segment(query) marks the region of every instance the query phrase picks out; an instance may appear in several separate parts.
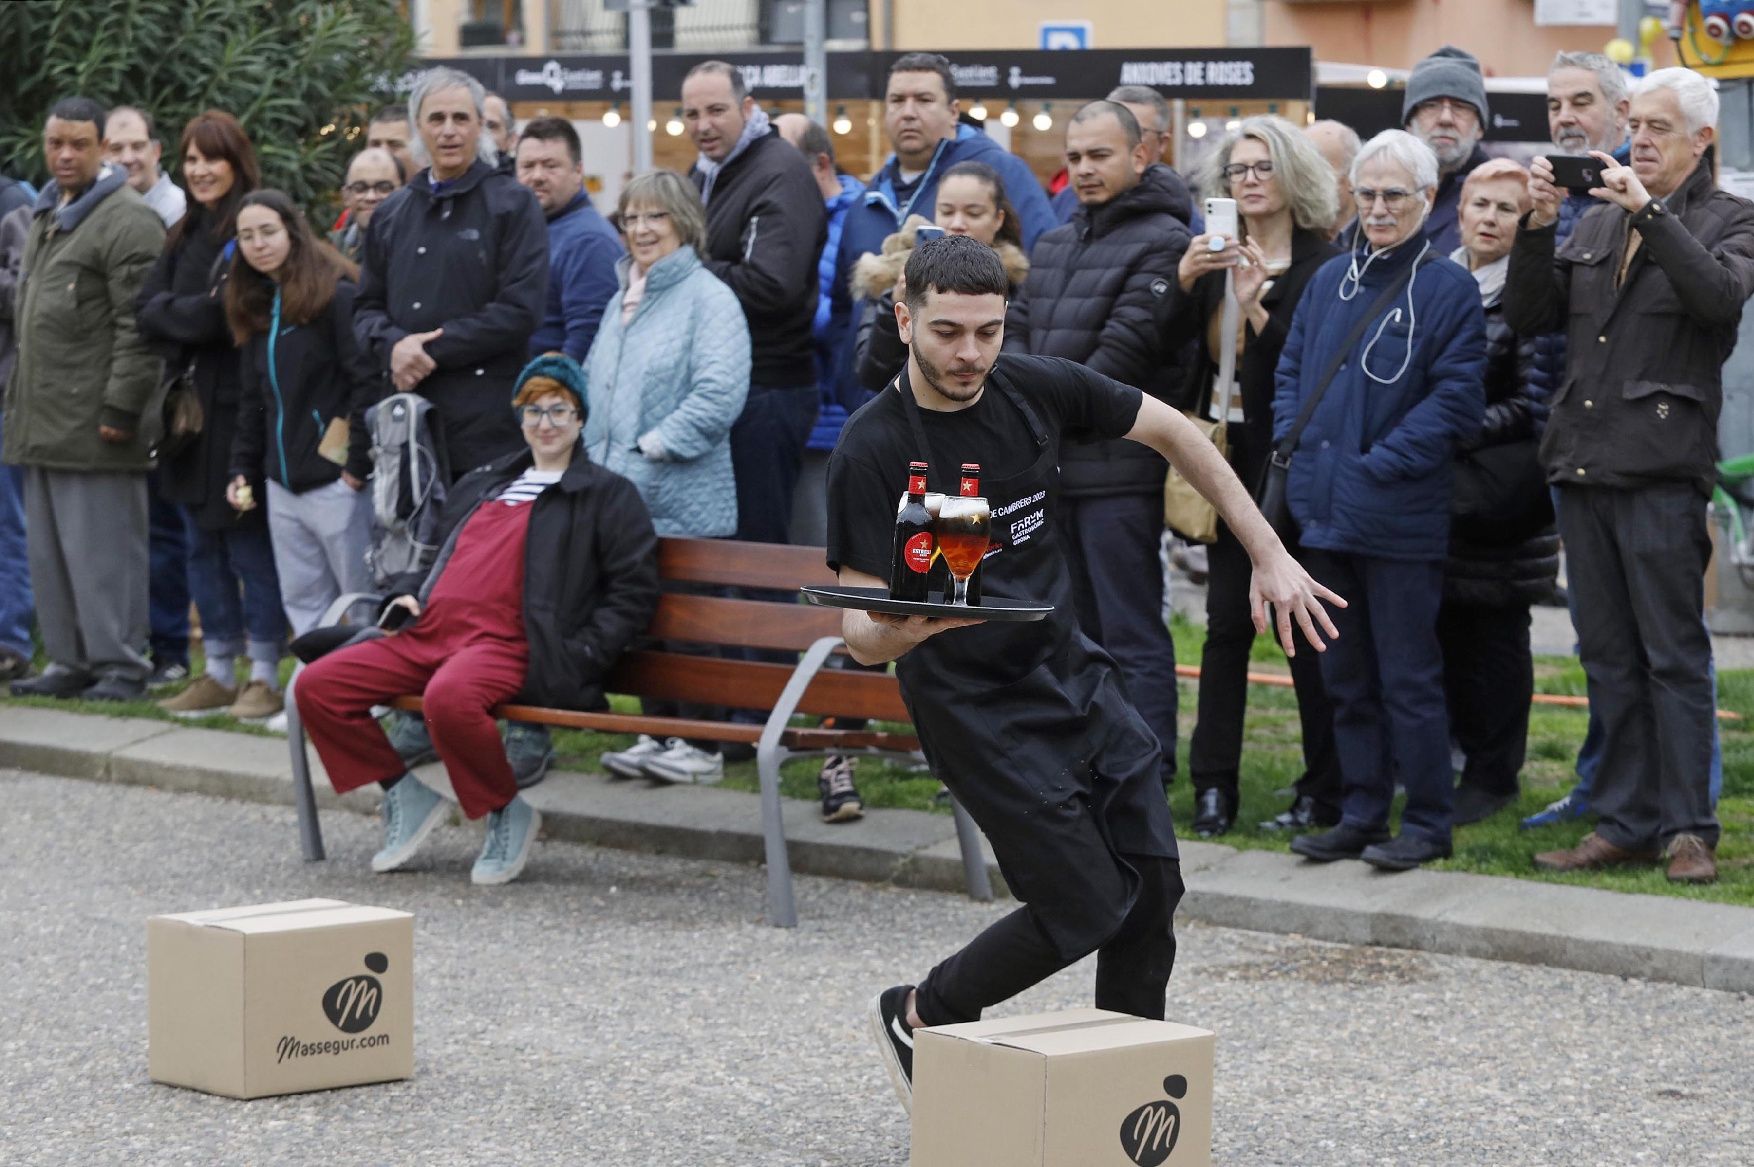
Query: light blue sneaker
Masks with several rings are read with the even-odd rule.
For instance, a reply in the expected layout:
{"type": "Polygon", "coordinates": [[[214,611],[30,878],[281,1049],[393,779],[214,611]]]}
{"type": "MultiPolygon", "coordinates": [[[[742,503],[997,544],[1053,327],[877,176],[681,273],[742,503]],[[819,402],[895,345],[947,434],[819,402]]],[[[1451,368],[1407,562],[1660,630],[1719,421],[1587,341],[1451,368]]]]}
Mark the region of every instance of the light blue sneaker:
{"type": "Polygon", "coordinates": [[[411,859],[425,839],[449,814],[449,805],[443,797],[420,782],[413,774],[408,773],[385,793],[381,805],[381,812],[384,823],[384,847],[372,857],[373,872],[384,873],[399,869],[411,859]]]}
{"type": "Polygon", "coordinates": [[[1550,804],[1540,812],[1520,820],[1520,830],[1530,830],[1577,820],[1587,817],[1593,812],[1588,795],[1580,790],[1575,789],[1564,797],[1550,804]]]}
{"type": "Polygon", "coordinates": [[[540,812],[520,796],[503,808],[489,814],[484,847],[471,872],[472,882],[478,885],[496,885],[510,882],[520,875],[526,864],[537,837],[541,822],[540,812]]]}

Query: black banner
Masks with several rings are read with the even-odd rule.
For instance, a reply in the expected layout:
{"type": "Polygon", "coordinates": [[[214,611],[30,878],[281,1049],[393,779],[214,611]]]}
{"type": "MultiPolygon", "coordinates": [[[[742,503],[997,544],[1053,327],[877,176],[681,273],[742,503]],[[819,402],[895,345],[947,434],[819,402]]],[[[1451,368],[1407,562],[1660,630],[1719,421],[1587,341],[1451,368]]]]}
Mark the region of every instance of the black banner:
{"type": "MultiPolygon", "coordinates": [[[[1316,90],[1314,110],[1318,118],[1338,120],[1350,126],[1366,139],[1385,129],[1400,128],[1404,91],[1398,88],[1377,89],[1321,86],[1316,90]]],[[[1546,143],[1549,139],[1545,94],[1488,92],[1490,114],[1482,139],[1489,141],[1546,143]]]]}
{"type": "MultiPolygon", "coordinates": [[[[948,55],[961,97],[1064,100],[1099,98],[1117,86],[1134,84],[1150,86],[1172,100],[1216,101],[1307,100],[1312,94],[1313,66],[1309,48],[1224,49],[1222,48],[1120,50],[955,52],[948,55]]],[[[457,67],[512,102],[611,101],[630,99],[631,74],[625,54],[534,56],[470,56],[430,60],[429,64],[457,67]]],[[[807,71],[798,53],[772,52],[709,54],[653,54],[653,100],[663,103],[677,100],[686,72],[704,60],[721,59],[739,67],[753,95],[794,101],[803,97],[807,71]]],[[[827,98],[840,101],[883,99],[888,68],[898,53],[832,52],[828,54],[827,98]]]]}

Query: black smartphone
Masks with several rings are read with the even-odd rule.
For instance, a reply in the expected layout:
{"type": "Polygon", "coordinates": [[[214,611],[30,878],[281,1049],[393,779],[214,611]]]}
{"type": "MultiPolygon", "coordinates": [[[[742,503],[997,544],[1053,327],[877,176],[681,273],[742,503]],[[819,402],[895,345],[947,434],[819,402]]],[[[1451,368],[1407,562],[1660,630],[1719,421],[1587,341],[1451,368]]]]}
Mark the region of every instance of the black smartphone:
{"type": "Polygon", "coordinates": [[[921,225],[916,230],[915,246],[919,246],[931,241],[943,238],[946,233],[944,228],[934,225],[921,225]]]}
{"type": "Polygon", "coordinates": [[[379,617],[377,623],[378,627],[390,632],[398,630],[413,618],[413,613],[405,606],[392,604],[386,607],[379,617]]]}
{"type": "Polygon", "coordinates": [[[1601,179],[1602,163],[1592,156],[1557,156],[1549,155],[1548,161],[1554,173],[1555,184],[1574,193],[1584,193],[1602,185],[1601,179]]]}

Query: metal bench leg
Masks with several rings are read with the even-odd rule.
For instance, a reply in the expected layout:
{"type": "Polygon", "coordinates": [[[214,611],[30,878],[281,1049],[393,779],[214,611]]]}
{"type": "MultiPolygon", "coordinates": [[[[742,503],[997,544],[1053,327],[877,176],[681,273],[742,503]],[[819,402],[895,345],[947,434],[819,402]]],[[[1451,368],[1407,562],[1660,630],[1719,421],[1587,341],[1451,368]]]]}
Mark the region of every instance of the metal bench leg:
{"type": "Polygon", "coordinates": [[[952,803],[956,831],[965,872],[966,886],[971,899],[988,903],[994,898],[985,862],[981,851],[979,831],[972,818],[961,804],[953,798],[952,803]]]}
{"type": "Polygon", "coordinates": [[[783,820],[779,769],[788,752],[780,745],[780,739],[809,684],[829,655],[841,642],[839,637],[825,637],[818,640],[806,651],[769,716],[757,748],[766,865],[768,923],[781,927],[796,927],[797,919],[783,820]]]}
{"type": "Polygon", "coordinates": [[[311,779],[305,735],[299,715],[294,692],[297,679],[296,674],[288,685],[285,695],[289,749],[294,786],[295,801],[304,858],[308,861],[318,861],[326,858],[311,779]]]}

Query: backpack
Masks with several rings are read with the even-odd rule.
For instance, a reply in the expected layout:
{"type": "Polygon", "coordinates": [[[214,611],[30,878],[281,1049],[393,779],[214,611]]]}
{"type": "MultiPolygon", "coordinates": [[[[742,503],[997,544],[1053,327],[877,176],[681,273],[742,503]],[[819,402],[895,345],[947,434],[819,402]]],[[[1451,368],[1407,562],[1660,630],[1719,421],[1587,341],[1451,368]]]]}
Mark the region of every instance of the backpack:
{"type": "Polygon", "coordinates": [[[394,393],[366,411],[366,423],[371,436],[373,537],[367,559],[375,585],[381,588],[403,573],[428,570],[438,550],[438,528],[450,475],[447,459],[436,439],[434,405],[415,393],[394,393]]]}

